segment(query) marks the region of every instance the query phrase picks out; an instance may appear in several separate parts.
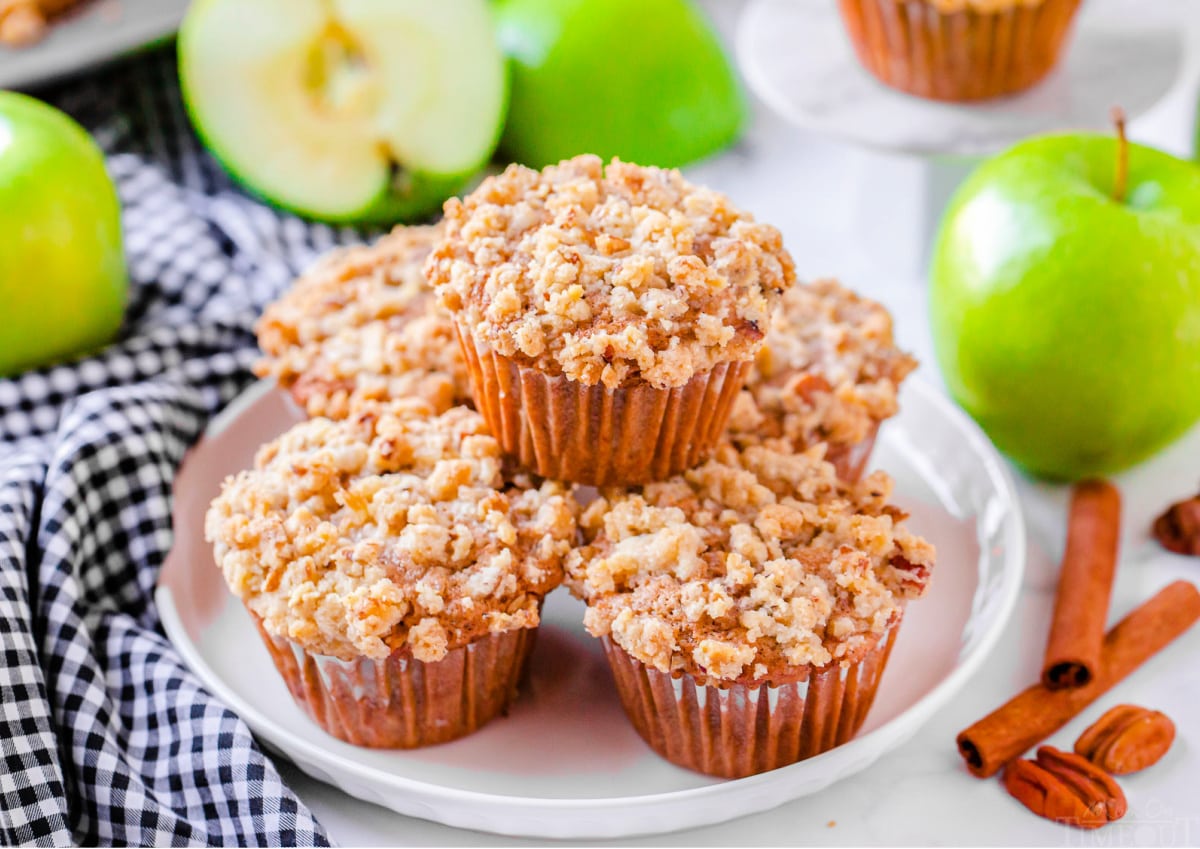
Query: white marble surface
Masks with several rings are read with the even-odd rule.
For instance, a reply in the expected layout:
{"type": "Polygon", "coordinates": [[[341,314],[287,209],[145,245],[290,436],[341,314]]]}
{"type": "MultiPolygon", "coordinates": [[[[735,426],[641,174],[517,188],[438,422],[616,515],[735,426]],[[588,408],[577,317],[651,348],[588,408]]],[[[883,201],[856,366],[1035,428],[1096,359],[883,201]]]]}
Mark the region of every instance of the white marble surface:
{"type": "MultiPolygon", "coordinates": [[[[1192,631],[1050,740],[1068,748],[1082,728],[1106,706],[1129,700],[1162,710],[1176,719],[1181,735],[1168,757],[1151,771],[1124,779],[1131,811],[1123,821],[1094,833],[1072,830],[1034,817],[1009,798],[997,781],[982,781],[967,775],[954,748],[954,734],[1033,680],[1038,674],[1062,543],[1066,489],[1019,480],[1030,537],[1028,570],[1021,600],[999,648],[959,698],[943,710],[912,740],[864,773],[817,794],[767,813],[708,828],[628,842],[637,845],[937,845],[1168,846],[1200,844],[1200,627],[1192,631]]],[[[922,248],[912,244],[911,222],[902,217],[865,226],[859,196],[885,159],[797,132],[761,110],[747,139],[736,149],[691,171],[691,176],[728,192],[736,201],[781,227],[803,276],[836,275],[891,307],[901,342],[923,359],[922,377],[940,386],[929,337],[923,281],[909,272],[896,272],[886,257],[922,248]]],[[[1195,491],[1200,479],[1200,427],[1157,458],[1116,478],[1125,499],[1121,562],[1113,600],[1114,619],[1172,579],[1200,580],[1200,561],[1165,554],[1148,535],[1150,520],[1170,502],[1195,491]]],[[[409,819],[349,797],[281,764],[287,778],[342,845],[503,845],[526,843],[409,819]]],[[[1199,76],[1194,62],[1171,96],[1132,128],[1133,136],[1181,154],[1190,150],[1199,76]]],[[[888,184],[877,187],[893,200],[920,185],[918,165],[901,158],[891,159],[888,184]]]]}

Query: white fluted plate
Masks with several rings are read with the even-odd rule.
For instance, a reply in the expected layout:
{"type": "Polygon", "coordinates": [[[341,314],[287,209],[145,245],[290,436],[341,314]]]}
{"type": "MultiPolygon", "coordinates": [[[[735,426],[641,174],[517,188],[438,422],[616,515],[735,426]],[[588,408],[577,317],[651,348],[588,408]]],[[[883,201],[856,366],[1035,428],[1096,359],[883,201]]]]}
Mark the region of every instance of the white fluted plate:
{"type": "Polygon", "coordinates": [[[271,383],[257,383],[217,418],[183,463],[175,482],[174,544],[155,594],[166,632],[209,689],[238,712],[263,742],[295,762],[302,770],[351,794],[402,813],[454,826],[511,835],[589,839],[656,833],[716,823],[783,804],[864,769],[910,736],[977,671],[1012,612],[1025,563],[1024,527],[1007,469],[975,424],[934,390],[910,379],[902,394],[902,413],[884,427],[872,464],[888,469],[897,479],[896,501],[912,513],[910,524],[938,546],[938,563],[928,596],[910,605],[875,703],[859,737],[829,752],[785,768],[741,780],[719,781],[675,767],[659,758],[638,737],[623,714],[598,642],[583,632],[582,607],[562,590],[549,596],[528,682],[511,712],[468,738],[420,751],[379,751],[353,747],[325,734],[294,704],[243,608],[228,593],[203,537],[203,513],[225,475],[250,465],[255,449],[300,418],[295,408],[271,383]]]}

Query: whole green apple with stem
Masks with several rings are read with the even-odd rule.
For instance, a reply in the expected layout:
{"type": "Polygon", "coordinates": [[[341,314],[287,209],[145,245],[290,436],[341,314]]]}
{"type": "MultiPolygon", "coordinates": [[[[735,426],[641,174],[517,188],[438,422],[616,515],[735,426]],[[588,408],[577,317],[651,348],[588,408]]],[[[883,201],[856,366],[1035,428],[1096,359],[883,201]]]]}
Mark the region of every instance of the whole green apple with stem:
{"type": "Polygon", "coordinates": [[[122,246],[120,204],[102,154],[87,132],[64,113],[34,98],[13,92],[0,91],[0,305],[0,377],[95,349],[111,340],[120,327],[128,290],[128,279],[122,246]]]}
{"type": "Polygon", "coordinates": [[[178,36],[180,82],[190,118],[205,144],[237,181],[266,200],[310,218],[338,222],[388,223],[426,218],[481,170],[495,149],[503,124],[507,90],[505,60],[497,43],[487,0],[197,0],[189,7],[178,36]]]}
{"type": "Polygon", "coordinates": [[[961,186],[945,214],[932,257],[930,304],[936,354],[951,393],[1007,455],[1031,473],[1056,479],[1072,479],[1119,470],[1144,459],[1186,431],[1200,416],[1200,167],[1151,148],[1126,142],[1122,118],[1118,116],[1118,138],[1089,134],[1056,135],[1025,141],[981,165],[961,186]]]}
{"type": "Polygon", "coordinates": [[[502,0],[495,4],[501,43],[512,60],[511,99],[500,150],[508,157],[533,167],[542,167],[584,152],[662,167],[677,167],[717,152],[735,140],[744,124],[747,109],[739,80],[718,39],[701,13],[687,0],[502,0]]]}

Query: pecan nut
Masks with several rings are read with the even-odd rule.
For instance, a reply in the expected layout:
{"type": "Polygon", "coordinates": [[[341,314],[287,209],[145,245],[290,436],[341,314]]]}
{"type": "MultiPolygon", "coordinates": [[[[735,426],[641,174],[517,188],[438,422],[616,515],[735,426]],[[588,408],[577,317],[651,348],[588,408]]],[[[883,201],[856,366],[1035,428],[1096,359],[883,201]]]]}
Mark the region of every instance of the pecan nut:
{"type": "Polygon", "coordinates": [[[1025,759],[1014,761],[1005,770],[1003,783],[1010,794],[1036,814],[1066,824],[1085,829],[1097,828],[1125,816],[1127,804],[1123,791],[1110,775],[1080,755],[1064,752],[1049,746],[1038,748],[1036,760],[1025,759]]]}
{"type": "Polygon", "coordinates": [[[1113,775],[1124,775],[1141,770],[1155,763],[1163,757],[1172,745],[1175,735],[1175,724],[1163,713],[1134,705],[1118,705],[1105,713],[1081,735],[1075,745],[1075,752],[1113,775]]]}
{"type": "Polygon", "coordinates": [[[1175,553],[1187,555],[1200,555],[1200,495],[1175,503],[1164,513],[1156,519],[1153,527],[1154,535],[1163,547],[1175,553]]]}

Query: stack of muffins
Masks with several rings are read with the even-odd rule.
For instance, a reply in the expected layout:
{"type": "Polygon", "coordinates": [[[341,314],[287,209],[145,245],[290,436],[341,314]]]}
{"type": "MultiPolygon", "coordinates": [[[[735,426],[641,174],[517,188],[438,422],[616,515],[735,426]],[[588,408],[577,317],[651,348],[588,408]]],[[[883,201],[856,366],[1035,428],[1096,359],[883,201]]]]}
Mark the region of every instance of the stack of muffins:
{"type": "Polygon", "coordinates": [[[603,642],[622,703],[640,735],[667,760],[711,775],[739,777],[789,764],[851,739],[866,716],[908,601],[925,591],[934,549],[905,528],[903,512],[888,503],[892,482],[882,471],[861,477],[880,423],[896,412],[897,387],[916,364],[894,346],[887,312],[832,282],[799,285],[778,231],[731,206],[724,195],[688,184],[677,172],[582,156],[539,172],[513,165],[461,201],[451,200],[438,227],[399,229],[372,247],[335,254],[266,311],[259,327],[263,375],[273,376],[312,417],[260,450],[253,468],[227,480],[208,515],[207,532],[231,590],[245,603],[297,702],[328,732],[356,744],[383,747],[415,747],[463,737],[506,709],[529,659],[544,597],[562,583],[586,604],[585,627],[603,642]]]}

